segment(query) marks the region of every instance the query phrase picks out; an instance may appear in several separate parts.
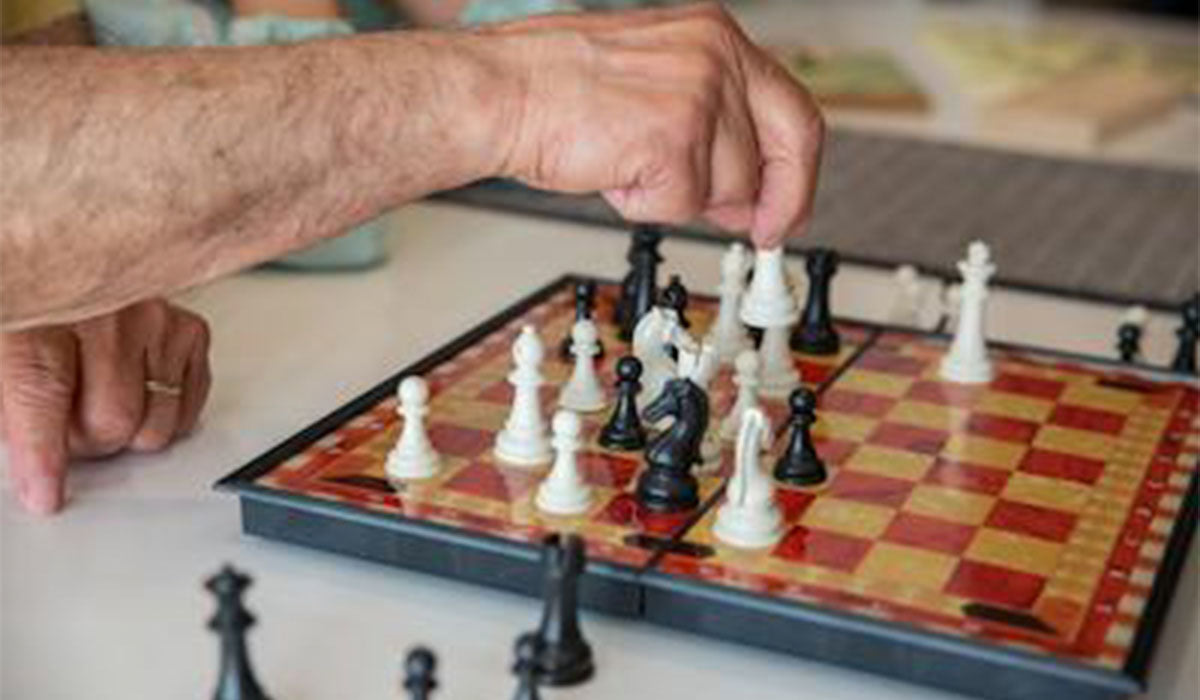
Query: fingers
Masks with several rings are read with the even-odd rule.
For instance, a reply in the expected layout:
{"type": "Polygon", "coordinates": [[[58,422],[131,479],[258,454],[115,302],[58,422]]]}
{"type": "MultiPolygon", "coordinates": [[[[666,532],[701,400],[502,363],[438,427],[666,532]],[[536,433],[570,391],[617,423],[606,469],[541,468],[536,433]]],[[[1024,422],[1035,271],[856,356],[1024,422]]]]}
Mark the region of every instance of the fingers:
{"type": "Polygon", "coordinates": [[[146,390],[146,410],[140,426],[128,445],[135,451],[154,452],[162,450],[178,436],[194,427],[197,417],[207,395],[208,369],[207,365],[208,329],[204,321],[192,313],[179,309],[172,309],[165,322],[165,328],[158,345],[147,348],[147,376],[158,386],[173,388],[178,391],[146,390]]]}
{"type": "Polygon", "coordinates": [[[194,429],[209,395],[212,379],[209,358],[209,347],[210,343],[208,326],[196,316],[202,325],[203,331],[200,341],[192,346],[190,355],[183,381],[180,416],[177,435],[181,437],[190,434],[194,429]]]}
{"type": "Polygon", "coordinates": [[[61,327],[6,334],[0,342],[0,395],[10,460],[10,478],[20,501],[30,511],[40,514],[54,513],[61,508],[64,500],[64,485],[68,456],[67,435],[77,377],[77,345],[71,332],[61,327]]]}
{"type": "Polygon", "coordinates": [[[75,324],[75,330],[79,341],[80,381],[71,446],[73,454],[80,457],[92,458],[112,455],[126,448],[142,423],[146,408],[145,385],[148,348],[159,346],[164,340],[165,302],[143,302],[118,312],[75,324]]]}

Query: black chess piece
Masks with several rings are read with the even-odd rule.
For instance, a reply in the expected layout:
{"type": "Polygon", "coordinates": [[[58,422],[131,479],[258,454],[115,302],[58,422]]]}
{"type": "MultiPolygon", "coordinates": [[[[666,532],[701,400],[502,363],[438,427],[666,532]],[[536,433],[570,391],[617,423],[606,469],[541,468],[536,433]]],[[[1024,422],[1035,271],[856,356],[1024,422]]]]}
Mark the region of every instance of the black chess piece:
{"type": "Polygon", "coordinates": [[[645,452],[646,467],[639,476],[634,497],[645,507],[658,512],[676,512],[694,509],[699,503],[699,487],[697,479],[691,472],[693,466],[701,462],[701,444],[709,422],[709,402],[704,390],[689,379],[680,377],[668,381],[662,392],[643,412],[643,420],[653,423],[670,416],[675,417],[671,426],[648,443],[645,452]]]}
{"type": "Polygon", "coordinates": [[[425,647],[416,647],[408,653],[405,663],[405,675],[404,688],[408,692],[410,700],[429,700],[433,691],[438,685],[435,677],[436,669],[436,657],[432,651],[425,647]]]}
{"type": "Polygon", "coordinates": [[[653,226],[637,226],[634,231],[634,240],[629,255],[631,268],[622,285],[622,310],[620,314],[620,338],[627,343],[631,338],[638,322],[654,305],[657,295],[657,270],[662,258],[657,249],[662,239],[661,230],[653,226]]]}
{"type": "Polygon", "coordinates": [[[796,351],[816,355],[829,355],[836,354],[840,348],[840,338],[833,323],[830,307],[831,282],[837,271],[839,263],[839,255],[833,249],[815,248],[806,257],[806,270],[809,281],[808,296],[801,319],[790,339],[791,348],[796,351]]]}
{"type": "Polygon", "coordinates": [[[530,632],[522,635],[516,641],[514,650],[515,660],[512,670],[518,679],[518,686],[513,700],[541,700],[536,678],[537,660],[540,650],[540,645],[536,633],[530,632]]]}
{"type": "Polygon", "coordinates": [[[1118,328],[1118,336],[1117,347],[1121,362],[1130,363],[1136,362],[1140,355],[1141,341],[1143,330],[1139,324],[1127,322],[1121,324],[1118,328]]]}
{"type": "Polygon", "coordinates": [[[635,451],[645,447],[647,436],[637,411],[636,398],[641,389],[640,379],[643,369],[642,364],[639,359],[633,356],[621,357],[616,366],[616,399],[613,411],[608,421],[601,430],[598,437],[598,443],[605,448],[623,451],[635,451]]]}
{"type": "Polygon", "coordinates": [[[1183,305],[1181,312],[1182,322],[1176,331],[1178,346],[1170,367],[1172,371],[1187,374],[1197,374],[1197,349],[1200,336],[1200,294],[1196,294],[1183,305]]]}
{"type": "Polygon", "coordinates": [[[582,636],[579,625],[579,603],[578,598],[579,578],[587,565],[584,540],[578,534],[554,535],[546,538],[543,549],[544,581],[543,597],[544,605],[543,616],[537,634],[538,648],[536,674],[539,683],[552,686],[574,686],[590,678],[594,670],[591,648],[582,636]]]}
{"type": "MultiPolygon", "coordinates": [[[[575,315],[575,321],[587,319],[592,320],[594,315],[596,296],[596,283],[591,280],[582,280],[576,283],[574,291],[575,315]]],[[[568,327],[567,332],[559,346],[559,356],[564,361],[572,361],[574,357],[572,350],[573,341],[571,335],[572,327],[568,327]]],[[[600,351],[594,358],[598,361],[602,359],[605,351],[602,341],[598,341],[600,346],[600,351]]]]}
{"type": "Polygon", "coordinates": [[[691,324],[686,315],[689,299],[688,291],[682,282],[680,275],[672,275],[669,280],[661,295],[661,305],[675,311],[681,327],[686,330],[690,328],[691,324]]]}
{"type": "Polygon", "coordinates": [[[816,407],[817,399],[815,393],[803,386],[794,390],[789,398],[791,434],[785,451],[776,464],[774,471],[775,479],[786,484],[804,486],[819,484],[827,480],[827,471],[813,444],[810,428],[816,419],[816,407]]]}
{"type": "Polygon", "coordinates": [[[217,611],[208,623],[209,628],[218,633],[220,640],[220,669],[216,689],[213,696],[214,700],[269,700],[254,674],[247,649],[246,632],[255,622],[255,617],[243,606],[242,595],[252,582],[250,577],[226,565],[220,572],[206,581],[205,587],[216,596],[218,605],[217,611]]]}

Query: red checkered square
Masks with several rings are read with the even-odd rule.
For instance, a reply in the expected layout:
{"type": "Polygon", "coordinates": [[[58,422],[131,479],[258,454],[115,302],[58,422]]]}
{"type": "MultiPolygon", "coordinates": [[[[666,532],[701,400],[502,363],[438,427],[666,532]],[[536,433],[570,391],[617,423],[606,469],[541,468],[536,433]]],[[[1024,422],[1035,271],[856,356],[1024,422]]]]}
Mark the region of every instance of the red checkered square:
{"type": "Polygon", "coordinates": [[[810,385],[819,385],[828,379],[833,373],[836,367],[830,364],[812,361],[804,359],[800,359],[795,363],[800,373],[803,382],[810,385]]]}
{"type": "Polygon", "coordinates": [[[619,493],[614,496],[594,518],[596,522],[619,526],[632,527],[644,532],[666,536],[672,535],[686,524],[693,514],[689,512],[663,514],[650,511],[639,504],[631,493],[619,493]]]}
{"type": "Polygon", "coordinates": [[[539,474],[527,470],[516,468],[505,468],[486,462],[477,462],[464,468],[445,484],[445,488],[471,495],[507,503],[511,503],[517,501],[535,487],[539,480],[539,474]]]}
{"type": "MultiPolygon", "coordinates": [[[[840,466],[858,447],[857,443],[845,440],[841,440],[822,436],[814,436],[813,440],[814,446],[822,460],[829,466],[840,466]]],[[[780,436],[781,441],[787,439],[788,433],[781,431],[780,436]]]]}
{"type": "Polygon", "coordinates": [[[906,394],[907,398],[934,404],[953,406],[963,406],[972,405],[977,397],[986,392],[986,386],[948,383],[942,383],[931,380],[918,380],[911,385],[906,394]]]}
{"type": "Polygon", "coordinates": [[[847,572],[853,571],[866,555],[872,546],[871,541],[822,530],[812,529],[797,525],[791,529],[773,551],[773,555],[794,562],[811,564],[847,572]]]}
{"type": "Polygon", "coordinates": [[[985,524],[993,528],[1058,542],[1065,542],[1073,529],[1076,521],[1076,516],[1070,513],[1028,504],[1013,502],[1001,499],[994,506],[985,524]]]}
{"type": "Polygon", "coordinates": [[[882,352],[873,350],[864,354],[856,364],[857,368],[892,374],[896,374],[915,377],[921,375],[927,365],[927,361],[921,358],[897,354],[890,352],[882,352]]]}
{"type": "Polygon", "coordinates": [[[1020,610],[1028,610],[1037,599],[1045,583],[1045,579],[1040,576],[964,559],[960,561],[950,580],[944,588],[946,593],[978,601],[1020,610]]]}
{"type": "Polygon", "coordinates": [[[974,526],[951,522],[940,519],[907,512],[898,512],[883,535],[883,539],[895,543],[956,555],[961,554],[968,546],[976,530],[974,526]]]}
{"type": "Polygon", "coordinates": [[[610,488],[621,490],[625,488],[639,469],[640,460],[634,457],[625,457],[607,453],[593,452],[582,452],[577,455],[577,459],[584,481],[594,486],[610,488]]]}
{"type": "Polygon", "coordinates": [[[925,476],[924,481],[952,488],[990,495],[1000,494],[1009,479],[1008,471],[942,459],[938,459],[925,476]]]}
{"type": "Polygon", "coordinates": [[[886,446],[917,453],[932,455],[941,452],[949,434],[945,431],[888,422],[880,424],[868,439],[868,444],[886,446]]]}
{"type": "Polygon", "coordinates": [[[894,507],[898,507],[903,504],[910,494],[914,484],[913,482],[851,470],[840,470],[829,486],[829,494],[845,499],[894,507]]]}
{"type": "Polygon", "coordinates": [[[799,520],[815,498],[814,493],[788,488],[782,488],[777,491],[777,501],[782,513],[783,519],[787,522],[794,522],[799,520]]]}
{"type": "Polygon", "coordinates": [[[990,384],[990,390],[1017,394],[1047,400],[1057,400],[1066,387],[1065,382],[1016,374],[1002,373],[990,384]]]}
{"type": "Polygon", "coordinates": [[[1104,470],[1104,462],[1082,456],[1041,449],[1032,448],[1024,455],[1019,470],[1053,478],[1075,481],[1091,485],[1097,480],[1104,470]]]}
{"type": "Polygon", "coordinates": [[[442,422],[433,422],[427,429],[431,443],[436,446],[438,451],[444,455],[471,459],[477,457],[492,447],[494,433],[491,432],[442,422]]]}
{"type": "Polygon", "coordinates": [[[886,396],[833,388],[830,388],[821,395],[819,402],[819,410],[868,416],[875,418],[881,418],[886,415],[895,404],[896,400],[886,396]]]}
{"type": "Polygon", "coordinates": [[[1039,426],[1036,422],[981,413],[974,413],[969,416],[965,429],[970,433],[999,440],[1028,444],[1036,434],[1039,426]]]}
{"type": "Polygon", "coordinates": [[[1126,416],[1102,410],[1064,404],[1058,404],[1049,418],[1049,423],[1078,429],[1111,434],[1119,434],[1125,425],[1126,416]]]}

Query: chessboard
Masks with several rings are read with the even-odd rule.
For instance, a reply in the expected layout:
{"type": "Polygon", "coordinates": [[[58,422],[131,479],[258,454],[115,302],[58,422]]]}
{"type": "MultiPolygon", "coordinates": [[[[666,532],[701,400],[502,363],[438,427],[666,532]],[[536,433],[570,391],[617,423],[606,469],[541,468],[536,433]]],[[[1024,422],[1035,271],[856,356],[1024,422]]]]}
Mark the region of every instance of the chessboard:
{"type": "MultiPolygon", "coordinates": [[[[571,532],[584,538],[590,560],[580,583],[581,604],[601,611],[988,697],[1123,697],[1145,687],[1151,655],[1196,524],[1199,393],[1193,379],[1161,370],[1036,348],[991,344],[996,378],[979,386],[940,381],[937,367],[950,342],[944,335],[846,320],[836,322],[843,343],[836,355],[792,355],[804,383],[820,397],[813,439],[831,474],[820,486],[777,488],[787,530],[777,545],[761,550],[734,549],[715,538],[711,529],[734,459],[729,441],[717,466],[700,472],[700,506],[681,513],[657,513],[643,507],[633,494],[643,455],[604,449],[594,441],[607,414],[583,414],[582,474],[595,495],[586,513],[549,516],[534,505],[534,492],[548,469],[505,465],[491,453],[514,396],[507,379],[514,339],[532,325],[547,347],[541,403],[549,413],[574,364],[557,352],[573,323],[576,275],[554,281],[290,438],[217,484],[240,496],[243,528],[247,533],[532,595],[541,594],[540,544],[552,533],[571,532]],[[429,386],[427,433],[443,459],[436,475],[424,481],[389,481],[383,465],[401,430],[395,391],[401,379],[421,375],[429,386]]],[[[606,387],[613,385],[615,361],[628,352],[611,317],[620,285],[596,279],[595,321],[605,350],[596,367],[606,387]]],[[[686,313],[695,333],[710,327],[718,309],[716,299],[693,293],[686,313]]],[[[736,392],[726,366],[708,386],[713,415],[728,412],[736,392]]],[[[778,448],[786,438],[786,402],[764,399],[778,448]]]]}

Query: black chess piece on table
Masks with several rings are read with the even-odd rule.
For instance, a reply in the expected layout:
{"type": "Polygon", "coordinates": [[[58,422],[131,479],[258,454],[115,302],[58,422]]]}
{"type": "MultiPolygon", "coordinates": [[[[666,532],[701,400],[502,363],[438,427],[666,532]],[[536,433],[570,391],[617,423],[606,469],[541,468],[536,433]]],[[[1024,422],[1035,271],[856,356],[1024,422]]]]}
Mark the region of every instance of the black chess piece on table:
{"type": "Polygon", "coordinates": [[[645,450],[646,467],[639,476],[634,494],[638,503],[651,510],[662,512],[676,512],[694,509],[699,503],[699,487],[697,479],[692,473],[692,467],[701,462],[701,444],[709,423],[709,403],[705,391],[689,379],[683,377],[672,379],[666,383],[661,394],[643,410],[643,420],[654,423],[670,416],[675,418],[671,426],[650,441],[645,450]]]}
{"type": "Polygon", "coordinates": [[[791,348],[795,351],[816,355],[835,355],[840,350],[840,338],[833,322],[830,307],[831,282],[837,271],[840,257],[833,249],[815,248],[806,257],[806,270],[809,281],[808,297],[800,321],[790,339],[791,348]]]}
{"type": "Polygon", "coordinates": [[[536,633],[531,632],[521,635],[516,641],[514,650],[515,660],[512,670],[518,679],[518,687],[512,700],[541,700],[536,678],[537,658],[541,648],[536,633]]]}
{"type": "Polygon", "coordinates": [[[1182,321],[1176,332],[1179,343],[1170,367],[1172,371],[1189,374],[1197,374],[1197,349],[1200,336],[1200,294],[1196,294],[1184,304],[1181,311],[1182,321]]]}
{"type": "Polygon", "coordinates": [[[631,269],[623,282],[620,321],[621,330],[619,336],[622,340],[628,342],[631,338],[638,322],[654,305],[657,295],[657,270],[662,258],[658,251],[658,247],[662,239],[662,232],[655,226],[638,226],[634,231],[634,242],[629,255],[631,269]]]}
{"type": "Polygon", "coordinates": [[[408,692],[410,700],[429,700],[433,691],[438,685],[435,677],[436,667],[436,658],[432,651],[424,647],[416,647],[408,653],[405,663],[405,675],[404,688],[408,692]]]}
{"type": "Polygon", "coordinates": [[[641,450],[646,444],[647,436],[637,411],[636,398],[641,388],[640,379],[643,370],[642,363],[635,356],[621,357],[616,366],[616,400],[612,415],[599,433],[598,442],[601,446],[609,449],[625,451],[641,450]]]}
{"type": "Polygon", "coordinates": [[[217,597],[218,608],[208,625],[210,629],[218,633],[220,640],[220,668],[216,689],[213,696],[214,700],[269,700],[257,681],[249,658],[246,640],[246,631],[255,623],[255,617],[243,606],[242,595],[252,582],[250,577],[226,565],[221,571],[206,582],[205,587],[217,597]]]}
{"type": "Polygon", "coordinates": [[[1143,328],[1137,323],[1125,322],[1118,327],[1118,336],[1117,347],[1121,362],[1130,363],[1136,362],[1140,355],[1140,350],[1143,328]]]}
{"type": "Polygon", "coordinates": [[[663,291],[661,297],[662,306],[674,310],[681,326],[685,330],[690,328],[691,324],[686,315],[686,311],[689,303],[689,295],[687,289],[682,283],[680,275],[672,275],[667,286],[663,291]]]}
{"type": "MultiPolygon", "coordinates": [[[[574,291],[575,315],[575,321],[587,319],[592,320],[594,315],[596,296],[596,283],[591,280],[582,280],[576,283],[574,291]]],[[[559,355],[562,360],[568,362],[573,360],[571,326],[559,345],[559,355]]],[[[601,351],[593,358],[598,361],[603,358],[605,349],[602,342],[598,340],[601,351]]]]}
{"type": "Polygon", "coordinates": [[[824,482],[827,478],[827,471],[814,446],[811,434],[811,427],[816,419],[816,394],[809,389],[802,387],[793,391],[789,398],[790,417],[789,422],[791,431],[786,449],[779,459],[774,470],[774,478],[784,484],[808,486],[824,482]]]}
{"type": "Polygon", "coordinates": [[[552,686],[566,686],[578,684],[590,678],[594,670],[591,648],[583,638],[579,625],[579,604],[578,597],[579,579],[586,566],[586,555],[583,539],[577,534],[555,535],[548,536],[543,547],[544,583],[544,606],[543,617],[537,633],[536,677],[539,683],[552,686]]]}

